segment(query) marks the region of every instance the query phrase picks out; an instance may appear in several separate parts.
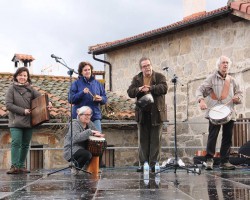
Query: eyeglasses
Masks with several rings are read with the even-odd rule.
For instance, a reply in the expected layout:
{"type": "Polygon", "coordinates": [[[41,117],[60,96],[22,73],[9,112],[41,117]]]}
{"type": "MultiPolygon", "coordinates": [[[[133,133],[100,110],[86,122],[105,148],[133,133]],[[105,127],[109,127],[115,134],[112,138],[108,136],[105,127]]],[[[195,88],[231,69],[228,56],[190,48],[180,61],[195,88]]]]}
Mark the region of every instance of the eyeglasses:
{"type": "Polygon", "coordinates": [[[148,65],[143,65],[142,68],[146,68],[151,66],[151,64],[146,64],[148,65]]]}
{"type": "Polygon", "coordinates": [[[91,114],[79,114],[82,115],[90,117],[93,115],[91,114]]]}

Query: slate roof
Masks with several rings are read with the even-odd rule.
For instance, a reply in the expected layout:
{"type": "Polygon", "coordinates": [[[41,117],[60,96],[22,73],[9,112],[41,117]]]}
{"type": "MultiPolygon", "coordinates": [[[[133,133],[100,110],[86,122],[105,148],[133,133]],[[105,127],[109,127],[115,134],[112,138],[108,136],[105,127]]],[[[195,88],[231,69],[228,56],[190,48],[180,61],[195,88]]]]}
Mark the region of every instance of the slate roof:
{"type": "MultiPolygon", "coordinates": [[[[34,88],[43,94],[47,93],[53,105],[53,108],[50,112],[50,116],[52,120],[59,122],[63,122],[67,121],[70,114],[70,105],[67,100],[69,86],[70,86],[70,77],[60,76],[36,75],[31,75],[32,84],[34,88]]],[[[134,104],[133,100],[129,99],[124,96],[119,95],[113,92],[107,91],[108,103],[104,106],[102,106],[103,119],[121,120],[134,119],[134,104]]],[[[5,95],[8,88],[11,82],[12,82],[13,74],[9,73],[0,73],[0,88],[2,88],[0,92],[0,119],[8,119],[8,112],[5,106],[5,95]]],[[[103,74],[100,72],[96,71],[96,74],[103,74]]],[[[73,77],[73,81],[77,78],[73,77]]]]}
{"type": "Polygon", "coordinates": [[[113,51],[130,46],[161,37],[168,35],[166,34],[171,34],[175,32],[205,23],[213,21],[227,16],[231,14],[250,20],[250,0],[241,1],[237,1],[233,2],[227,6],[225,6],[209,12],[204,12],[196,13],[187,17],[182,20],[166,26],[156,29],[152,30],[130,37],[110,42],[106,42],[101,44],[97,44],[89,47],[89,53],[96,55],[98,55],[113,51]]]}

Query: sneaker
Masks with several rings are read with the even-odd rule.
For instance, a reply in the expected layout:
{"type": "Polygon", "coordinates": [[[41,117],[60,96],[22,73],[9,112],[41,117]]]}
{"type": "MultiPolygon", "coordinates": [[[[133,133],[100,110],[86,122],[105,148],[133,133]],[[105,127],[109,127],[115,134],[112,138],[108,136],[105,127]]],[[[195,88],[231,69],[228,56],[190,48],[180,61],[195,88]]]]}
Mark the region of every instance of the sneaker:
{"type": "Polygon", "coordinates": [[[23,167],[24,168],[19,168],[19,172],[22,173],[26,174],[24,173],[30,173],[30,171],[23,167]]]}
{"type": "Polygon", "coordinates": [[[141,167],[138,167],[136,171],[139,172],[143,172],[143,166],[139,166],[141,167]]]}
{"type": "Polygon", "coordinates": [[[235,170],[236,167],[230,163],[228,162],[224,163],[221,163],[219,168],[222,170],[235,170]]]}
{"type": "Polygon", "coordinates": [[[9,171],[5,172],[8,174],[18,174],[19,173],[19,169],[13,165],[12,165],[9,171]]]}
{"type": "Polygon", "coordinates": [[[78,175],[79,174],[79,170],[78,170],[74,167],[72,167],[71,170],[71,174],[74,175],[78,175]]]}
{"type": "Polygon", "coordinates": [[[213,163],[214,163],[213,159],[207,159],[205,166],[205,170],[213,170],[213,163]]]}

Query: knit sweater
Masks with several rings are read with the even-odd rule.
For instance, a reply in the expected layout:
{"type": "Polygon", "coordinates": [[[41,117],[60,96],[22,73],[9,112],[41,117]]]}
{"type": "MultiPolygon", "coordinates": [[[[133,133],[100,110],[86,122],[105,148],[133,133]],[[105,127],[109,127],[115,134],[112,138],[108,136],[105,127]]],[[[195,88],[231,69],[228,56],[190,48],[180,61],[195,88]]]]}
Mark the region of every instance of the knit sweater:
{"type": "MultiPolygon", "coordinates": [[[[82,122],[78,119],[73,119],[72,122],[72,155],[78,151],[80,149],[86,149],[86,142],[89,138],[90,135],[92,135],[92,131],[90,130],[96,130],[95,126],[94,126],[93,122],[90,122],[87,126],[87,128],[84,128],[82,122]]],[[[69,127],[64,139],[64,158],[68,161],[70,160],[71,156],[71,124],[69,124],[69,127]]]]}

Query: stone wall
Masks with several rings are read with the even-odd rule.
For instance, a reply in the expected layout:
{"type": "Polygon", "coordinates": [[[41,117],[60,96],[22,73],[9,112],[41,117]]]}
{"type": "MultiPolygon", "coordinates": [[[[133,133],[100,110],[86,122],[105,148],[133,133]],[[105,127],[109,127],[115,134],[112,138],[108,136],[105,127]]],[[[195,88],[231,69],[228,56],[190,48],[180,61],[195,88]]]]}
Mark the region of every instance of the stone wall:
{"type": "MultiPolygon", "coordinates": [[[[43,165],[44,169],[55,169],[62,168],[66,166],[67,166],[67,162],[63,159],[62,152],[64,152],[60,149],[63,148],[63,141],[64,141],[62,136],[64,132],[60,126],[55,126],[57,127],[51,126],[47,127],[43,126],[39,126],[41,127],[34,129],[33,135],[32,137],[31,146],[35,146],[40,145],[47,149],[43,150],[43,165]]],[[[7,127],[1,127],[0,132],[1,130],[0,139],[0,169],[7,169],[10,167],[11,163],[10,149],[11,141],[9,130],[7,127]]]]}
{"type": "MultiPolygon", "coordinates": [[[[115,167],[119,167],[128,166],[138,165],[138,134],[137,125],[103,125],[103,131],[108,145],[111,145],[114,150],[114,161],[115,167]]],[[[67,167],[69,163],[63,159],[63,146],[65,130],[60,126],[41,126],[38,128],[34,129],[34,133],[32,138],[31,145],[34,147],[38,145],[42,145],[44,149],[43,152],[43,169],[58,169],[62,168],[67,167]]],[[[8,127],[1,127],[0,142],[0,169],[7,169],[11,166],[10,147],[11,139],[8,127]]],[[[168,144],[167,141],[171,141],[166,137],[171,137],[165,132],[163,139],[163,146],[169,146],[169,142],[168,144]]],[[[167,149],[167,151],[163,150],[162,157],[166,159],[168,157],[173,153],[167,149]]],[[[163,130],[166,131],[166,129],[163,130]]]]}
{"type": "MultiPolygon", "coordinates": [[[[103,134],[104,132],[106,140],[108,144],[109,145],[113,145],[115,150],[115,167],[132,166],[136,166],[139,164],[138,159],[138,132],[137,125],[127,125],[123,126],[119,125],[105,125],[103,129],[103,134]]],[[[169,141],[171,141],[167,138],[172,136],[169,136],[166,131],[168,129],[164,128],[163,131],[164,132],[162,142],[162,146],[166,146],[165,147],[169,146],[168,140],[169,141]]],[[[162,150],[161,156],[163,161],[164,160],[170,155],[169,153],[169,149],[165,150],[162,150]]]]}
{"type": "Polygon", "coordinates": [[[111,126],[105,125],[103,128],[103,132],[105,135],[106,140],[108,145],[111,145],[116,149],[114,150],[115,154],[115,166],[130,166],[136,164],[137,161],[138,163],[138,149],[137,151],[138,146],[138,142],[137,127],[134,125],[129,125],[125,127],[120,126],[122,125],[111,126]]]}
{"type": "MultiPolygon", "coordinates": [[[[250,117],[250,99],[246,97],[250,90],[250,45],[249,41],[250,35],[250,22],[246,20],[239,21],[234,23],[228,18],[226,18],[178,32],[167,36],[111,52],[105,55],[106,60],[112,64],[112,85],[113,91],[122,95],[127,95],[126,91],[130,84],[133,76],[140,71],[138,61],[142,56],[146,56],[150,58],[152,62],[154,70],[163,73],[167,77],[169,88],[166,98],[166,102],[168,106],[168,115],[170,122],[174,122],[174,113],[173,100],[174,96],[172,79],[174,74],[178,77],[177,90],[177,121],[186,123],[179,123],[177,127],[178,146],[182,148],[179,152],[181,157],[189,156],[194,153],[194,149],[188,147],[202,147],[206,146],[207,134],[207,120],[204,119],[204,112],[199,110],[195,97],[195,91],[203,80],[211,73],[215,70],[215,63],[219,56],[225,55],[231,58],[233,65],[230,71],[240,84],[242,88],[244,96],[242,104],[237,106],[238,114],[243,114],[244,117],[250,117]],[[167,66],[170,68],[167,72],[161,69],[167,66]]],[[[174,127],[170,125],[168,129],[164,134],[164,138],[171,140],[166,142],[172,147],[174,146],[173,137],[174,127]]],[[[109,76],[106,76],[106,88],[109,89],[109,76]]],[[[108,67],[105,67],[106,74],[110,73],[108,67]]]]}

